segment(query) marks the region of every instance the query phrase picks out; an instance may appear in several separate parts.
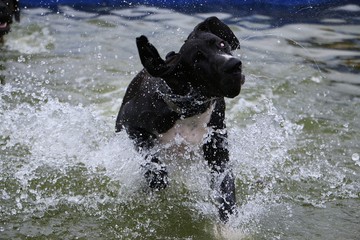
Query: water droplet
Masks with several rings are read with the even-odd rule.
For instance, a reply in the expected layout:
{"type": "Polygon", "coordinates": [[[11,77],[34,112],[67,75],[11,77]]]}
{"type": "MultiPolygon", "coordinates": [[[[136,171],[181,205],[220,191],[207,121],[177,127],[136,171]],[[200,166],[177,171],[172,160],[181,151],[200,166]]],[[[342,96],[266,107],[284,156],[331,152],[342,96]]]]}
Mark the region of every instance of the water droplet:
{"type": "Polygon", "coordinates": [[[352,153],[352,160],[355,161],[359,161],[360,158],[358,153],[354,153],[353,155],[352,153]]]}
{"type": "Polygon", "coordinates": [[[20,63],[25,62],[25,58],[21,55],[22,56],[19,56],[17,61],[20,63]]]}
{"type": "Polygon", "coordinates": [[[316,83],[320,83],[322,81],[321,77],[317,77],[313,76],[309,79],[312,79],[310,80],[316,83]]]}

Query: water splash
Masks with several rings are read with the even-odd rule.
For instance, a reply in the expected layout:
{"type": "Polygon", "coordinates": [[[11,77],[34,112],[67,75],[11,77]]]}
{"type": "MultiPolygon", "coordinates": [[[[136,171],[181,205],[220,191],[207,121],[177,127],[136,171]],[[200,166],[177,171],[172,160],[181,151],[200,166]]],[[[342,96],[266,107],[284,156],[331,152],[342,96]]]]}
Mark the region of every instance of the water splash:
{"type": "Polygon", "coordinates": [[[55,42],[55,38],[50,34],[50,30],[46,27],[41,27],[34,23],[27,26],[27,32],[21,32],[21,36],[17,33],[19,32],[13,33],[12,32],[14,39],[5,42],[5,47],[12,51],[17,51],[23,54],[39,54],[49,52],[54,46],[55,42]]]}
{"type": "MultiPolygon", "coordinates": [[[[326,88],[329,78],[345,80],[336,69],[325,71],[338,52],[345,56],[357,55],[350,51],[342,52],[325,50],[323,46],[316,45],[322,35],[332,39],[354,38],[355,27],[295,24],[254,34],[253,29],[231,26],[238,36],[257,36],[248,41],[243,41],[241,53],[248,81],[239,98],[227,101],[227,123],[229,131],[231,159],[237,184],[238,213],[226,227],[218,223],[217,212],[209,182],[209,171],[201,156],[185,155],[186,164],[171,164],[171,184],[166,191],[151,192],[146,187],[140,167],[144,160],[135,151],[125,133],[115,134],[113,130],[114,116],[120,104],[125,87],[140,65],[137,61],[133,40],[138,33],[151,34],[163,53],[177,49],[193,26],[207,14],[191,16],[154,9],[136,9],[115,11],[111,16],[88,16],[95,21],[88,21],[86,14],[75,21],[76,11],[71,11],[71,17],[65,19],[73,32],[64,26],[64,15],[46,13],[52,24],[41,23],[38,13],[43,10],[34,10],[31,18],[40,31],[48,35],[39,40],[44,42],[46,50],[34,46],[34,54],[25,54],[23,43],[12,50],[5,48],[5,63],[1,62],[6,85],[0,85],[0,202],[1,219],[5,224],[0,230],[3,236],[10,239],[25,236],[37,238],[109,238],[216,239],[243,238],[268,239],[298,236],[309,238],[316,236],[358,236],[356,216],[359,194],[359,168],[356,154],[358,147],[358,113],[353,110],[360,105],[356,95],[344,96],[326,88]],[[324,229],[314,228],[320,220],[331,227],[324,229]],[[128,16],[136,16],[131,21],[128,16]]],[[[19,26],[12,33],[15,39],[20,38],[19,26]]]]}

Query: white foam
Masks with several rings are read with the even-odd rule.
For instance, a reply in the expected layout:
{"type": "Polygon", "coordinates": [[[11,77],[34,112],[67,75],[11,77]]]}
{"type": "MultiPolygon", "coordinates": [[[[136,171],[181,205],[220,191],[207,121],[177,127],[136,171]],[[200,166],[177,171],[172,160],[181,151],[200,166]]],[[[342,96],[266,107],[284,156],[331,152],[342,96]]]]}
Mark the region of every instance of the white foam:
{"type": "Polygon", "coordinates": [[[360,10],[360,6],[355,4],[349,4],[342,6],[333,8],[333,10],[338,11],[342,11],[355,12],[359,12],[360,10]]]}
{"type": "MultiPolygon", "coordinates": [[[[15,51],[25,54],[37,54],[42,53],[49,52],[51,48],[55,43],[55,39],[50,33],[49,29],[46,27],[40,28],[36,27],[32,27],[35,31],[27,32],[16,32],[17,37],[11,35],[14,33],[10,33],[8,37],[9,39],[5,42],[5,46],[10,50],[15,51]]],[[[31,26],[28,27],[31,28],[31,26]]]]}

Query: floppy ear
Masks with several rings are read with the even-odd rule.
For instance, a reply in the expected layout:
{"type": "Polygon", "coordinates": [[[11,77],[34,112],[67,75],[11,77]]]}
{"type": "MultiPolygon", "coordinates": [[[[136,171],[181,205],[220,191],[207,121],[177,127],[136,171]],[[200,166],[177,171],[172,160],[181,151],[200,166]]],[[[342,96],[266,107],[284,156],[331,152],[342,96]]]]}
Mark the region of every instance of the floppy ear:
{"type": "Polygon", "coordinates": [[[232,50],[234,50],[241,47],[239,41],[235,35],[229,27],[217,18],[217,17],[213,16],[206,19],[195,27],[193,31],[189,36],[188,39],[196,37],[196,33],[201,32],[209,32],[228,42],[230,45],[232,50]]]}
{"type": "Polygon", "coordinates": [[[160,77],[166,74],[172,67],[166,64],[166,63],[160,56],[156,48],[148,41],[147,37],[143,35],[137,38],[136,37],[136,42],[141,62],[145,69],[147,70],[149,74],[155,77],[160,77]]]}

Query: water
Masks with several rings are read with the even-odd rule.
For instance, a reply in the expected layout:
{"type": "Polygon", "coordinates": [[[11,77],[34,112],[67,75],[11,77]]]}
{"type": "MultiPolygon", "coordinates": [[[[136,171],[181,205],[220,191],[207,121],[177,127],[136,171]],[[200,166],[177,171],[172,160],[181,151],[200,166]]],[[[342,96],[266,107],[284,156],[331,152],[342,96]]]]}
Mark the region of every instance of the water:
{"type": "Polygon", "coordinates": [[[239,214],[226,227],[218,222],[207,169],[199,156],[186,156],[188,164],[175,163],[171,175],[171,185],[166,191],[151,193],[145,187],[140,166],[143,162],[124,133],[114,134],[115,118],[127,85],[141,68],[134,39],[141,34],[147,35],[163,56],[171,50],[177,50],[194,26],[204,18],[213,14],[186,14],[164,9],[141,7],[114,10],[102,15],[61,7],[57,13],[46,9],[28,9],[23,11],[22,22],[14,27],[1,48],[0,63],[0,160],[0,239],[358,239],[360,234],[360,145],[360,82],[359,78],[360,18],[359,6],[351,5],[335,9],[327,9],[327,15],[320,15],[311,21],[280,23],[269,15],[251,14],[242,17],[224,13],[215,13],[218,17],[226,21],[241,40],[241,49],[234,54],[241,57],[247,79],[240,96],[227,101],[227,117],[231,149],[231,160],[236,177],[239,214]]]}

